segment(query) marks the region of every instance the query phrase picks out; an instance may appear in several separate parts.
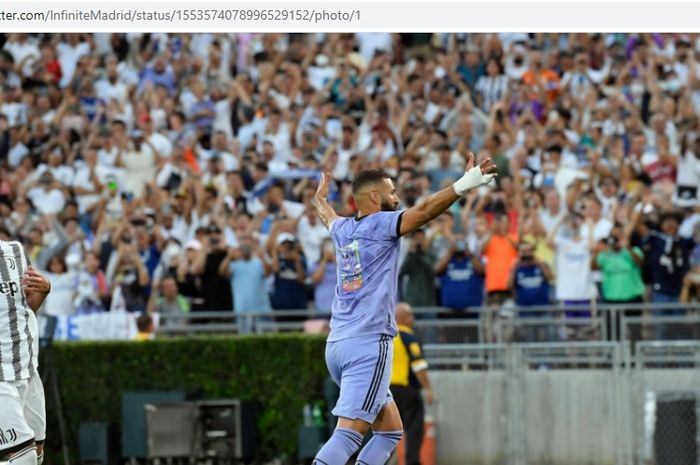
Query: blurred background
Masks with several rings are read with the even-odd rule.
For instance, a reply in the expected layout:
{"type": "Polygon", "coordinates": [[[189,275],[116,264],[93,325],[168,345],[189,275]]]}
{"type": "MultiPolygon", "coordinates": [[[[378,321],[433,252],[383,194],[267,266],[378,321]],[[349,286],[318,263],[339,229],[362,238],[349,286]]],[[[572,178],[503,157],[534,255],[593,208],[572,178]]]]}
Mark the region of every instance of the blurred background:
{"type": "MultiPolygon", "coordinates": [[[[341,216],[355,214],[350,183],[362,169],[382,169],[394,177],[404,209],[460,178],[468,153],[493,157],[499,168],[497,184],[476,190],[424,229],[402,239],[400,298],[414,307],[416,336],[422,341],[439,401],[429,407],[430,462],[450,464],[514,463],[549,464],[698,463],[698,402],[700,259],[700,152],[699,34],[492,33],[166,34],[17,34],[0,34],[0,238],[22,240],[33,264],[51,279],[53,290],[42,310],[46,341],[113,340],[109,343],[57,343],[45,351],[50,444],[56,460],[79,462],[192,456],[192,451],[153,452],[169,435],[153,439],[155,425],[194,424],[220,408],[239,417],[239,456],[260,462],[306,460],[297,427],[309,423],[306,406],[314,405],[312,423],[331,425],[332,386],[327,386],[322,347],[336,281],[334,247],[310,204],[321,170],[332,173],[331,203],[341,216]],[[142,406],[159,400],[135,394],[166,390],[178,406],[160,416],[142,406]],[[80,447],[101,442],[115,449],[103,456],[80,447]],[[141,427],[125,425],[129,405],[141,414],[141,427]],[[195,404],[204,400],[237,400],[230,405],[195,404]],[[254,429],[256,440],[241,436],[254,429]]],[[[231,459],[231,451],[211,457],[231,459]]]]}

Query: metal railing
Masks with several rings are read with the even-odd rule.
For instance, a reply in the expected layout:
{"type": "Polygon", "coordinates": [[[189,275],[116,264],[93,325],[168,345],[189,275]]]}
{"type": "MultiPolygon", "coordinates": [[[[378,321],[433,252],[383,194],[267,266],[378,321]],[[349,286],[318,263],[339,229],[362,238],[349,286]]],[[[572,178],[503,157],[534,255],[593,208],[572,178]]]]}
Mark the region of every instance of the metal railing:
{"type": "MultiPolygon", "coordinates": [[[[483,344],[538,343],[570,341],[589,342],[619,341],[632,344],[632,351],[639,341],[663,340],[700,339],[700,304],[640,304],[616,305],[521,307],[483,307],[459,313],[443,307],[414,308],[415,320],[414,328],[419,338],[426,344],[483,344]]],[[[307,310],[278,310],[270,312],[254,312],[239,314],[232,311],[163,315],[163,322],[157,331],[160,336],[204,333],[231,333],[254,334],[294,331],[317,331],[324,326],[323,321],[330,319],[330,314],[307,310]]]]}
{"type": "Polygon", "coordinates": [[[700,450],[700,341],[640,341],[633,362],[628,364],[630,346],[619,342],[570,342],[503,344],[448,344],[426,345],[424,349],[438,386],[442,385],[443,374],[447,375],[444,391],[437,394],[447,396],[450,407],[439,411],[437,422],[464,424],[466,430],[483,423],[489,434],[503,442],[496,463],[515,465],[547,463],[585,463],[631,465],[695,464],[700,450]],[[460,398],[464,402],[470,402],[474,417],[463,418],[452,412],[460,398]],[[471,398],[474,394],[487,403],[483,408],[475,406],[471,398]],[[489,389],[493,394],[487,397],[473,389],[489,389]]]}

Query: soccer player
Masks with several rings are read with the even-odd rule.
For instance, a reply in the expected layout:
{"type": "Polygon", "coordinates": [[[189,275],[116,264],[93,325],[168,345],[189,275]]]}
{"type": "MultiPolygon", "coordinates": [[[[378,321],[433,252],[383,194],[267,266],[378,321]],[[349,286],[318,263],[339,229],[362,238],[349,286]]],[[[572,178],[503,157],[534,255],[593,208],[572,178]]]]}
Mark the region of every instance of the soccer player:
{"type": "Polygon", "coordinates": [[[470,154],[464,175],[451,186],[431,195],[418,204],[404,211],[397,211],[399,203],[393,182],[387,175],[377,171],[362,171],[353,182],[352,193],[359,212],[356,218],[340,218],[326,201],[331,179],[330,173],[323,173],[314,200],[315,208],[322,222],[329,230],[336,247],[337,269],[337,284],[332,306],[331,328],[326,347],[326,364],[333,379],[340,387],[340,396],[332,413],[339,418],[337,429],[315,457],[314,465],[343,465],[360,447],[365,435],[371,427],[373,435],[358,456],[357,463],[361,465],[384,465],[402,436],[402,421],[389,389],[393,352],[393,339],[397,332],[394,312],[398,291],[399,238],[416,230],[444,212],[468,191],[493,181],[496,167],[488,157],[475,167],[474,155],[470,154]]]}
{"type": "Polygon", "coordinates": [[[33,313],[41,306],[51,288],[49,281],[30,266],[22,245],[18,242],[0,241],[0,462],[8,462],[13,465],[38,465],[43,459],[43,443],[37,448],[37,441],[43,442],[45,431],[44,395],[37,369],[38,361],[38,331],[36,318],[33,313]]]}

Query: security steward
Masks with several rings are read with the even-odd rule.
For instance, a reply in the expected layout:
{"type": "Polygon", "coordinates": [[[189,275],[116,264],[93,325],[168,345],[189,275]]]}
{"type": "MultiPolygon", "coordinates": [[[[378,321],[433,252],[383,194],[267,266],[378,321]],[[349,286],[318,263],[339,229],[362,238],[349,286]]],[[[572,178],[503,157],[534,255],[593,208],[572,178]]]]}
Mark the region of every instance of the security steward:
{"type": "Polygon", "coordinates": [[[391,380],[391,391],[398,408],[404,426],[405,456],[405,465],[420,465],[420,451],[423,440],[424,430],[424,400],[429,405],[434,402],[433,391],[428,376],[428,364],[424,358],[422,348],[412,329],[414,318],[410,304],[402,302],[396,306],[396,320],[399,331],[394,340],[394,351],[393,368],[391,380]]]}

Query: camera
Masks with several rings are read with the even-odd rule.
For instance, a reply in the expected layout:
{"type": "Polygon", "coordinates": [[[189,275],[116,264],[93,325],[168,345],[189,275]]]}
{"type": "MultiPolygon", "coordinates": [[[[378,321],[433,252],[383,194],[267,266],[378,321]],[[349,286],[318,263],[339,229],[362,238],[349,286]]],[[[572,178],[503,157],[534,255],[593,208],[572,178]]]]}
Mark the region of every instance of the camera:
{"type": "Polygon", "coordinates": [[[605,239],[605,243],[609,246],[614,248],[617,247],[619,242],[617,237],[611,236],[609,236],[609,237],[605,239]]]}

